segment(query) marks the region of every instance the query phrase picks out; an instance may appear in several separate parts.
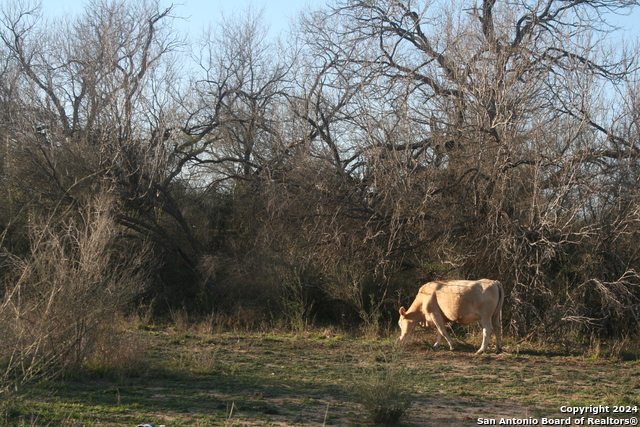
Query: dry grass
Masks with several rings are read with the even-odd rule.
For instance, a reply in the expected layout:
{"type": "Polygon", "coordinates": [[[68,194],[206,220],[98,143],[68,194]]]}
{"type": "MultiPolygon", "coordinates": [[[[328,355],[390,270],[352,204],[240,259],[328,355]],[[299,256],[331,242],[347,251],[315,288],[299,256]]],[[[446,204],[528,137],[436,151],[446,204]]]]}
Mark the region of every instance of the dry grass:
{"type": "Polygon", "coordinates": [[[105,196],[92,201],[79,217],[71,217],[34,219],[31,229],[31,252],[24,258],[12,257],[10,274],[4,276],[4,293],[0,305],[0,321],[3,337],[0,347],[0,364],[4,365],[2,383],[5,389],[10,383],[15,387],[36,378],[46,379],[79,372],[87,364],[95,366],[98,360],[108,360],[106,352],[125,359],[127,346],[117,350],[122,337],[114,320],[141,290],[145,283],[144,266],[148,259],[144,248],[121,244],[118,229],[111,216],[109,199],[105,196]]]}

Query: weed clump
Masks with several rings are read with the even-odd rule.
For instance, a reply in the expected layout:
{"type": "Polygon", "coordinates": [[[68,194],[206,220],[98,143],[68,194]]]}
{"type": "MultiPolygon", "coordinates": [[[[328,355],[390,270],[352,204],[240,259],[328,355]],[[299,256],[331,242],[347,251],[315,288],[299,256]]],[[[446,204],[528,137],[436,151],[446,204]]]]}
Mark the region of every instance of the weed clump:
{"type": "Polygon", "coordinates": [[[353,381],[358,401],[364,406],[371,420],[375,425],[388,426],[395,426],[399,424],[412,403],[412,399],[409,390],[411,377],[407,371],[394,360],[387,361],[383,354],[384,362],[362,372],[353,381]]]}

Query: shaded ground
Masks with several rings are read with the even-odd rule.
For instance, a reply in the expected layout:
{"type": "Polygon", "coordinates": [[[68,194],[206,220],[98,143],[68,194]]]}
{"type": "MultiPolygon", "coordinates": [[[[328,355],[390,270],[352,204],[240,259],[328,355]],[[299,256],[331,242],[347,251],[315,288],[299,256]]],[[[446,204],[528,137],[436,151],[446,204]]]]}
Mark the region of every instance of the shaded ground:
{"type": "Polygon", "coordinates": [[[478,419],[496,420],[498,424],[501,418],[536,419],[569,416],[560,412],[560,406],[617,405],[639,405],[640,363],[607,361],[523,351],[507,347],[512,353],[474,357],[474,346],[462,344],[459,351],[431,350],[421,338],[401,349],[394,346],[392,340],[369,340],[317,333],[303,337],[284,334],[221,333],[217,334],[179,333],[171,330],[137,331],[148,343],[145,367],[133,378],[104,373],[105,378],[46,384],[30,391],[17,407],[15,419],[24,425],[103,426],[134,426],[144,421],[169,426],[279,426],[310,425],[359,426],[370,425],[358,391],[363,387],[371,387],[369,379],[389,371],[412,400],[403,425],[430,426],[453,426],[478,425],[478,419]]]}

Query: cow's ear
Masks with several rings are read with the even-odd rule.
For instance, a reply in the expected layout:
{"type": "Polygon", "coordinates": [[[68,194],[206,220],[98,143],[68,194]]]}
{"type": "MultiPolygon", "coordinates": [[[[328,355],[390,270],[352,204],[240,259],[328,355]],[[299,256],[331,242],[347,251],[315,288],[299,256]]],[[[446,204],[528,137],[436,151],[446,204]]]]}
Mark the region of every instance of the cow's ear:
{"type": "Polygon", "coordinates": [[[406,316],[407,313],[404,307],[401,307],[399,310],[400,315],[402,316],[406,316]]]}

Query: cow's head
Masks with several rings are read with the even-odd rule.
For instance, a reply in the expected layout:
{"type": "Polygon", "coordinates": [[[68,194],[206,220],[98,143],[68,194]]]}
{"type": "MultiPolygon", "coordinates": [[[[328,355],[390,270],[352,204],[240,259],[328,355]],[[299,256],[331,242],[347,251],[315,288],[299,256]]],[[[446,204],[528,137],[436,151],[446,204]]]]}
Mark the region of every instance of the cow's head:
{"type": "Polygon", "coordinates": [[[414,330],[417,325],[425,326],[425,319],[423,314],[419,312],[408,313],[403,306],[399,309],[400,317],[398,323],[401,330],[401,334],[399,338],[399,342],[404,342],[409,334],[414,330]]]}

